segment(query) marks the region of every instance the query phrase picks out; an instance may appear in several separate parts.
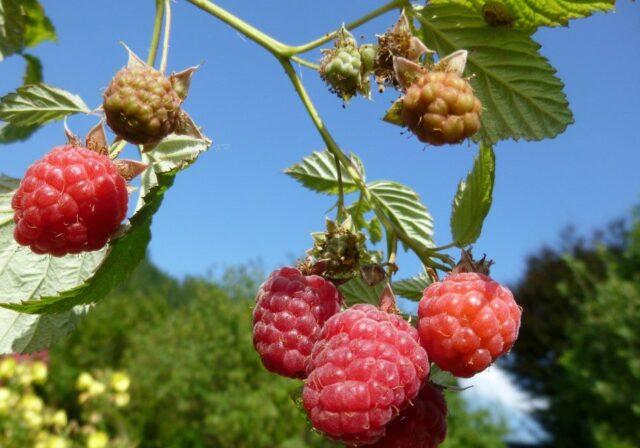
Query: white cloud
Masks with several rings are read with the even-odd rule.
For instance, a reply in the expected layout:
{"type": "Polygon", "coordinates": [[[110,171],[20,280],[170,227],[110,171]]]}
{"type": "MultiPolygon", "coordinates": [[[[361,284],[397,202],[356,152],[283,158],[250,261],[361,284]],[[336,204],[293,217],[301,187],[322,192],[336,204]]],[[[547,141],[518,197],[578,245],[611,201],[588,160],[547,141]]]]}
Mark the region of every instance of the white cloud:
{"type": "Polygon", "coordinates": [[[548,406],[547,400],[533,397],[521,390],[503,370],[498,367],[494,366],[470,379],[460,379],[460,386],[470,388],[461,393],[472,409],[487,409],[497,418],[505,421],[510,430],[510,439],[526,442],[534,442],[546,437],[545,432],[535,420],[530,415],[532,411],[544,409],[548,406]]]}

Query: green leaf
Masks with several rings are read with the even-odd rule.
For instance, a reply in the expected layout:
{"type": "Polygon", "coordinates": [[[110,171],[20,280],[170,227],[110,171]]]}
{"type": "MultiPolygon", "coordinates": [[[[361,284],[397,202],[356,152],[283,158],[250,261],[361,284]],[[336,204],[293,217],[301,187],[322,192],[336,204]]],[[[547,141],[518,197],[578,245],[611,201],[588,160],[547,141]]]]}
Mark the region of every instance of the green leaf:
{"type": "Polygon", "coordinates": [[[480,145],[478,156],[476,157],[472,171],[467,175],[466,179],[460,182],[453,202],[450,223],[453,240],[458,247],[465,247],[475,242],[481,234],[483,223],[491,207],[495,175],[495,155],[491,146],[485,145],[480,145]]]}
{"type": "Polygon", "coordinates": [[[421,25],[422,37],[427,46],[437,51],[441,57],[460,49],[469,50],[466,73],[473,76],[471,82],[483,105],[482,128],[478,134],[479,138],[490,145],[504,139],[540,140],[554,137],[563,132],[573,119],[563,88],[563,83],[555,75],[555,70],[538,51],[540,47],[531,37],[531,32],[518,30],[507,27],[494,28],[489,26],[478,12],[458,5],[448,4],[426,6],[416,17],[421,25]]]}
{"type": "Polygon", "coordinates": [[[50,20],[45,14],[43,8],[37,0],[21,0],[25,16],[25,33],[24,38],[26,47],[33,47],[44,41],[49,40],[55,41],[57,39],[54,27],[50,20]]]}
{"type": "MultiPolygon", "coordinates": [[[[0,280],[3,286],[0,290],[0,301],[5,303],[15,301],[19,298],[37,299],[43,296],[56,294],[62,290],[75,287],[91,276],[106,254],[106,250],[61,258],[34,254],[29,248],[18,246],[13,237],[14,226],[11,199],[20,181],[0,175],[0,280]]],[[[45,348],[70,331],[78,320],[86,311],[86,307],[78,307],[65,312],[48,316],[36,316],[21,314],[5,309],[0,309],[0,353],[23,352],[31,352],[45,348]]]]}
{"type": "Polygon", "coordinates": [[[368,286],[359,276],[338,287],[343,296],[346,305],[349,306],[359,303],[369,303],[378,306],[380,301],[380,296],[384,287],[384,283],[382,283],[373,287],[368,286]]]}
{"type": "Polygon", "coordinates": [[[15,92],[7,95],[0,99],[0,119],[19,127],[43,124],[53,120],[59,120],[69,115],[77,113],[90,113],[89,109],[81,98],[66,91],[39,83],[21,87],[15,92]]]}
{"type": "Polygon", "coordinates": [[[26,54],[22,54],[22,56],[26,62],[25,72],[23,78],[23,83],[24,85],[40,83],[43,79],[43,69],[41,61],[36,57],[32,55],[26,54]]]}
{"type": "Polygon", "coordinates": [[[23,127],[17,127],[9,123],[0,123],[0,144],[5,144],[12,143],[18,141],[22,141],[27,139],[36,131],[41,127],[38,125],[23,127]]]}
{"type": "Polygon", "coordinates": [[[22,50],[25,44],[24,38],[25,28],[25,20],[23,11],[18,0],[0,0],[0,61],[13,54],[22,50]]]}
{"type": "Polygon", "coordinates": [[[42,7],[37,0],[0,0],[0,61],[10,55],[20,52],[25,48],[34,46],[46,40],[55,40],[56,36],[54,28],[51,22],[45,15],[42,7]]]}
{"type": "Polygon", "coordinates": [[[369,237],[372,244],[375,244],[381,241],[383,236],[383,229],[381,223],[377,217],[373,217],[372,219],[367,222],[367,229],[369,233],[369,237]]]}
{"type": "Polygon", "coordinates": [[[457,378],[450,373],[442,370],[434,364],[432,362],[430,372],[429,379],[431,382],[444,387],[449,390],[462,391],[467,389],[458,387],[458,382],[457,378]]]}
{"type": "Polygon", "coordinates": [[[66,312],[80,305],[95,303],[103,298],[116,286],[125,280],[145,256],[147,247],[151,237],[150,227],[153,215],[160,206],[166,191],[172,184],[174,179],[174,175],[158,175],[158,185],[147,194],[144,205],[136,213],[131,220],[130,225],[123,235],[110,244],[106,255],[92,277],[84,277],[85,281],[70,289],[66,289],[61,293],[42,295],[36,300],[27,300],[31,297],[23,297],[21,303],[8,303],[0,304],[2,307],[23,313],[34,314],[52,314],[66,312]]]}
{"type": "MultiPolygon", "coordinates": [[[[309,156],[305,158],[299,163],[294,165],[286,170],[285,173],[302,183],[306,187],[312,190],[320,193],[336,195],[339,193],[337,171],[334,157],[327,149],[321,152],[315,151],[309,156]]],[[[343,184],[343,190],[345,194],[357,191],[358,187],[346,170],[342,169],[341,172],[343,184]]],[[[361,160],[352,154],[351,158],[355,163],[364,179],[364,170],[361,160]]]]}
{"type": "Polygon", "coordinates": [[[152,150],[145,153],[155,172],[164,174],[175,173],[190,166],[198,157],[201,154],[209,149],[211,145],[211,140],[195,138],[191,136],[171,134],[165,138],[156,146],[152,150]]]}
{"type": "MultiPolygon", "coordinates": [[[[23,127],[19,127],[9,123],[0,123],[0,144],[5,144],[28,139],[40,126],[38,125],[34,125],[23,127]]],[[[34,84],[42,81],[42,65],[40,61],[37,57],[27,54],[22,54],[22,55],[26,62],[25,72],[23,78],[23,84],[34,84]]]]}
{"type": "Polygon", "coordinates": [[[361,195],[358,200],[347,206],[345,210],[351,217],[355,227],[361,231],[365,230],[368,232],[371,243],[374,244],[382,240],[382,227],[378,218],[374,216],[369,220],[367,220],[365,215],[371,211],[371,206],[361,195]]]}
{"type": "Polygon", "coordinates": [[[13,196],[13,191],[19,187],[19,180],[0,174],[0,227],[13,221],[13,210],[11,206],[11,200],[13,196]]]}
{"type": "MultiPolygon", "coordinates": [[[[513,27],[521,29],[534,29],[540,26],[566,26],[569,20],[587,17],[596,12],[604,12],[613,10],[616,0],[501,0],[501,2],[515,18],[513,27]]],[[[488,2],[487,0],[433,0],[430,4],[440,4],[444,5],[455,3],[473,9],[479,14],[483,14],[483,9],[488,2]]]]}
{"type": "Polygon", "coordinates": [[[397,226],[400,239],[404,241],[411,240],[414,245],[422,249],[433,247],[433,221],[427,209],[421,202],[417,193],[408,187],[392,181],[376,181],[367,185],[371,198],[392,222],[397,226]]]}
{"type": "Polygon", "coordinates": [[[414,301],[418,301],[422,299],[424,290],[432,283],[432,279],[425,273],[421,273],[420,275],[414,277],[392,282],[393,290],[397,295],[410,299],[414,301]]]}

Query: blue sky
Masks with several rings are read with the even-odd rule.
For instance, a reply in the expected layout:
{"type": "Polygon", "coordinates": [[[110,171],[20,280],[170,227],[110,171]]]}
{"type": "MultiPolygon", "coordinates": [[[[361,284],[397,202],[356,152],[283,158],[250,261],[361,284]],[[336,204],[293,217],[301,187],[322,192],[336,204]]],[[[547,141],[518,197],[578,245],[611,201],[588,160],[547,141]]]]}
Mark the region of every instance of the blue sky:
{"type": "MultiPolygon", "coordinates": [[[[174,3],[174,23],[169,66],[173,71],[202,62],[185,107],[214,141],[214,148],[179,178],[154,222],[151,256],[165,270],[176,275],[201,274],[220,267],[261,259],[267,270],[302,253],[311,243],[308,232],[320,229],[332,200],[306,191],[281,172],[323,144],[275,60],[251,42],[186,2],[174,3]]],[[[637,44],[640,31],[638,5],[623,1],[617,12],[572,22],[569,28],[543,29],[535,36],[563,80],[577,122],[558,138],[539,142],[505,142],[497,145],[497,175],[494,204],[476,249],[495,258],[494,277],[507,281],[515,280],[521,273],[526,255],[543,243],[557,241],[560,229],[571,223],[585,233],[627,213],[638,200],[640,158],[638,124],[640,49],[637,44]]],[[[393,179],[416,188],[435,218],[437,243],[449,243],[448,217],[457,182],[470,168],[475,151],[471,146],[428,148],[378,120],[394,94],[378,96],[371,102],[356,98],[345,110],[338,99],[328,93],[313,71],[303,70],[302,76],[326,123],[344,149],[356,151],[365,162],[369,179],[393,179]]],[[[59,43],[46,43],[32,52],[43,59],[46,82],[81,95],[91,107],[99,105],[101,91],[126,58],[119,39],[142,55],[146,55],[153,14],[153,1],[119,2],[68,0],[63,2],[43,1],[58,31],[59,43]]],[[[301,8],[297,0],[280,0],[271,2],[221,1],[222,5],[285,42],[302,43],[360,15],[378,2],[324,0],[321,6],[301,8]]],[[[63,141],[61,122],[40,130],[30,141],[1,148],[0,170],[18,178],[31,161],[63,141]]],[[[15,56],[1,63],[0,92],[7,92],[19,84],[24,62],[15,56]]],[[[370,39],[396,19],[389,14],[360,29],[355,35],[370,39]]],[[[410,275],[420,270],[417,261],[408,255],[400,258],[401,273],[410,275]]],[[[93,124],[91,119],[72,117],[69,125],[82,134],[93,124]]]]}

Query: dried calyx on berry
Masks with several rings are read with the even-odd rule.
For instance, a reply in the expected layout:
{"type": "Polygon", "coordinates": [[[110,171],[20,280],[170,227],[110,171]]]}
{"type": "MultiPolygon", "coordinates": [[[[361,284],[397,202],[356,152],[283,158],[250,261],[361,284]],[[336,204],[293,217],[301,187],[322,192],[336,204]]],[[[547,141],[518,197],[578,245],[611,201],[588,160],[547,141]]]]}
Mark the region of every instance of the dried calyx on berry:
{"type": "Polygon", "coordinates": [[[350,216],[339,224],[327,218],[325,232],[313,233],[314,247],[308,251],[309,255],[315,259],[315,265],[324,277],[334,280],[347,280],[358,274],[360,265],[369,262],[370,258],[365,246],[365,235],[356,229],[350,216]]]}
{"type": "Polygon", "coordinates": [[[390,109],[385,117],[386,121],[408,127],[412,133],[416,135],[420,141],[434,145],[453,144],[459,143],[479,132],[481,125],[480,117],[482,112],[481,102],[475,95],[468,79],[462,77],[467,57],[467,50],[460,50],[442,59],[438,63],[425,67],[404,58],[394,58],[396,78],[406,92],[390,109]]]}
{"type": "Polygon", "coordinates": [[[418,62],[423,55],[427,53],[432,53],[419,38],[413,35],[410,24],[405,12],[403,11],[399,19],[394,26],[378,37],[377,52],[373,71],[381,92],[385,86],[400,87],[395,75],[393,61],[394,57],[401,57],[414,62],[418,62]]]}
{"type": "Polygon", "coordinates": [[[319,71],[321,77],[327,84],[331,91],[347,102],[353,97],[360,94],[368,98],[370,94],[370,85],[369,78],[373,65],[375,47],[366,44],[359,48],[355,38],[346,28],[342,27],[337,33],[333,48],[322,50],[323,54],[319,71]]]}
{"type": "Polygon", "coordinates": [[[193,67],[168,77],[143,61],[127,48],[129,59],[127,65],[116,74],[105,91],[103,107],[108,126],[121,138],[131,143],[147,145],[157,143],[169,134],[189,127],[190,118],[181,109],[181,105],[187,96],[191,78],[197,68],[193,67]]]}
{"type": "Polygon", "coordinates": [[[12,199],[15,226],[14,235],[17,244],[29,246],[34,253],[61,256],[99,250],[116,234],[126,216],[128,204],[127,181],[142,173],[148,165],[132,160],[110,160],[104,125],[100,124],[90,131],[83,144],[80,139],[67,130],[68,144],[56,147],[49,153],[29,167],[12,199]]]}

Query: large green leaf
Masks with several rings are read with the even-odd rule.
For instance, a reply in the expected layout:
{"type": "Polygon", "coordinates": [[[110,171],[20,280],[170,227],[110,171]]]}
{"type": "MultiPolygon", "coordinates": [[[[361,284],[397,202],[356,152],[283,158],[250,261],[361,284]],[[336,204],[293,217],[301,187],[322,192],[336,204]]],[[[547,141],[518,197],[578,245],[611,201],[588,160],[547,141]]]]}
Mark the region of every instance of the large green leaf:
{"type": "Polygon", "coordinates": [[[0,119],[19,127],[43,124],[53,120],[59,120],[69,115],[79,113],[90,113],[89,109],[80,97],[60,89],[41,83],[24,86],[0,99],[0,119]]]}
{"type": "Polygon", "coordinates": [[[25,34],[24,38],[26,47],[33,47],[46,40],[56,40],[56,35],[54,27],[49,18],[45,15],[44,10],[40,3],[36,0],[21,0],[22,5],[25,17],[25,34]]]}
{"type": "Polygon", "coordinates": [[[50,21],[45,15],[42,7],[37,0],[0,0],[0,61],[8,56],[21,51],[26,47],[34,46],[45,40],[55,40],[56,37],[54,28],[50,21]]]}
{"type": "Polygon", "coordinates": [[[424,290],[432,283],[432,280],[425,272],[415,277],[392,282],[393,290],[397,295],[416,301],[422,300],[424,290]]]}
{"type": "Polygon", "coordinates": [[[24,48],[24,42],[25,22],[23,12],[18,0],[0,0],[0,61],[24,48]]]}
{"type": "Polygon", "coordinates": [[[421,250],[433,247],[433,221],[427,209],[421,202],[417,193],[408,187],[396,182],[382,180],[384,181],[375,181],[367,185],[372,201],[375,201],[374,207],[383,211],[396,227],[396,231],[403,242],[411,241],[410,246],[421,250]]]}
{"type": "Polygon", "coordinates": [[[40,59],[32,55],[23,53],[22,56],[26,61],[25,72],[23,78],[23,85],[34,84],[39,83],[43,81],[43,68],[40,59]]]}
{"type": "Polygon", "coordinates": [[[460,247],[465,247],[475,242],[481,234],[483,223],[490,209],[492,202],[492,197],[495,175],[495,155],[491,146],[480,144],[479,153],[475,160],[472,171],[467,175],[466,179],[460,182],[453,203],[450,224],[454,243],[460,247]]]}
{"type": "MultiPolygon", "coordinates": [[[[13,238],[13,212],[11,208],[11,199],[19,181],[0,175],[0,281],[3,286],[0,290],[0,303],[16,302],[19,298],[36,300],[43,296],[56,294],[63,290],[75,287],[91,276],[106,255],[106,250],[60,258],[35,254],[27,248],[18,245],[13,238]]],[[[27,315],[6,309],[0,309],[0,353],[21,352],[31,352],[45,348],[70,331],[75,325],[79,317],[86,313],[86,306],[80,306],[64,312],[46,316],[27,315]]]]}
{"type": "MultiPolygon", "coordinates": [[[[60,288],[64,292],[45,295],[41,294],[37,300],[30,300],[31,296],[19,296],[20,303],[8,303],[0,304],[2,307],[23,313],[34,314],[49,314],[62,313],[70,310],[79,305],[94,303],[102,299],[116,286],[127,279],[146,254],[146,250],[151,238],[151,232],[150,228],[153,215],[160,206],[166,191],[172,184],[174,179],[174,175],[158,175],[158,185],[149,192],[145,198],[145,204],[136,212],[124,234],[109,245],[106,255],[93,275],[71,288],[60,288]]],[[[12,299],[16,298],[12,293],[12,299]]]]}
{"type": "Polygon", "coordinates": [[[566,26],[569,20],[586,17],[596,12],[613,10],[616,0],[503,0],[499,2],[494,0],[433,0],[431,4],[445,4],[456,3],[473,9],[480,13],[489,8],[498,8],[507,12],[513,19],[513,27],[524,29],[534,29],[540,26],[566,26]]]}
{"type": "Polygon", "coordinates": [[[441,57],[460,49],[465,49],[469,51],[466,73],[473,76],[471,82],[483,105],[482,128],[478,137],[490,144],[505,139],[515,139],[538,140],[554,137],[563,132],[573,119],[563,88],[563,84],[555,75],[555,70],[538,51],[540,47],[531,37],[531,33],[506,27],[495,28],[488,26],[479,12],[456,4],[426,6],[417,17],[421,25],[422,36],[428,47],[437,51],[441,57]]]}
{"type": "MultiPolygon", "coordinates": [[[[0,123],[0,144],[5,144],[28,139],[40,126],[38,125],[33,125],[22,127],[16,126],[10,123],[0,123]]],[[[23,85],[32,84],[42,82],[43,74],[42,65],[40,61],[37,57],[27,54],[22,54],[22,55],[26,62],[25,71],[23,78],[23,85]]]]}
{"type": "Polygon", "coordinates": [[[165,138],[156,146],[152,150],[145,153],[153,169],[156,173],[175,173],[190,166],[197,159],[199,155],[208,150],[211,145],[211,141],[190,136],[171,134],[165,138]]]}
{"type": "MultiPolygon", "coordinates": [[[[302,183],[306,187],[314,191],[321,193],[337,195],[339,192],[337,171],[334,157],[327,149],[321,152],[316,151],[298,163],[287,169],[285,173],[302,183]]],[[[346,170],[342,169],[341,171],[344,193],[351,193],[357,191],[358,187],[346,170]]],[[[352,159],[360,171],[362,178],[364,178],[364,169],[361,162],[356,156],[352,155],[352,159]]]]}

